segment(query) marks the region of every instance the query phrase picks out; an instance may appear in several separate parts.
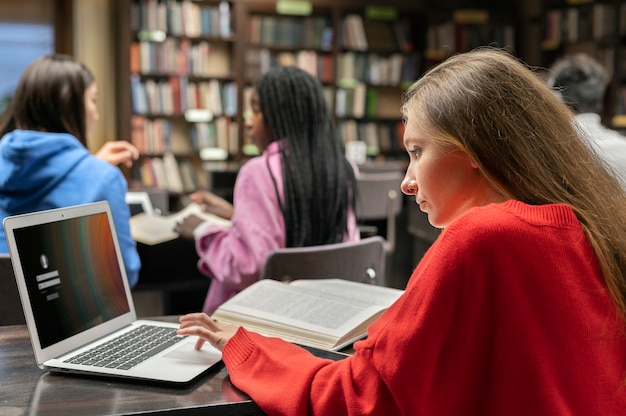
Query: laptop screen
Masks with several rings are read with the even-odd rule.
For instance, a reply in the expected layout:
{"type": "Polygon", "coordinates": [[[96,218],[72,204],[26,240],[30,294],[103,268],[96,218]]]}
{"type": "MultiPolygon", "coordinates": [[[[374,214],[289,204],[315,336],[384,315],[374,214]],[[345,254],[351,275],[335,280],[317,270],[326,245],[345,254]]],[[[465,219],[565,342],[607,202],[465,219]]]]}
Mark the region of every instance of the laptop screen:
{"type": "Polygon", "coordinates": [[[15,230],[15,241],[23,271],[34,318],[42,349],[130,311],[111,230],[106,211],[79,217],[19,228],[15,230]]]}

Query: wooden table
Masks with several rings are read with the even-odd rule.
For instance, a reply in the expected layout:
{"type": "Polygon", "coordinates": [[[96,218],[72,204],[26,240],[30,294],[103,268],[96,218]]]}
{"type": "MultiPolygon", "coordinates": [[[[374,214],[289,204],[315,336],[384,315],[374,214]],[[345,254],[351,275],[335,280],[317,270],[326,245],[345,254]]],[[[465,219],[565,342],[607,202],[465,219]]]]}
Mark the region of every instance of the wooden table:
{"type": "Polygon", "coordinates": [[[34,416],[38,415],[57,416],[126,415],[130,414],[171,415],[181,416],[192,415],[259,415],[263,414],[255,403],[245,394],[234,387],[231,383],[226,369],[222,366],[183,387],[177,387],[111,379],[51,373],[40,369],[36,365],[26,326],[0,326],[0,416],[34,416]]]}

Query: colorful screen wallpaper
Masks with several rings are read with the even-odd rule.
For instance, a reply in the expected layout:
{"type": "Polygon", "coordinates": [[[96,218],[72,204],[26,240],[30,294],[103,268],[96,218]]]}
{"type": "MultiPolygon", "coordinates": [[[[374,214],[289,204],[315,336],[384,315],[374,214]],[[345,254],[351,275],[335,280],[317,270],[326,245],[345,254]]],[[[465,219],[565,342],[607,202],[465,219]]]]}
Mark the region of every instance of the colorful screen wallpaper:
{"type": "Polygon", "coordinates": [[[130,308],[126,297],[120,265],[116,253],[113,238],[106,213],[98,213],[92,215],[23,228],[15,230],[15,237],[26,281],[30,301],[42,348],[47,347],[57,342],[128,312],[130,308]]]}

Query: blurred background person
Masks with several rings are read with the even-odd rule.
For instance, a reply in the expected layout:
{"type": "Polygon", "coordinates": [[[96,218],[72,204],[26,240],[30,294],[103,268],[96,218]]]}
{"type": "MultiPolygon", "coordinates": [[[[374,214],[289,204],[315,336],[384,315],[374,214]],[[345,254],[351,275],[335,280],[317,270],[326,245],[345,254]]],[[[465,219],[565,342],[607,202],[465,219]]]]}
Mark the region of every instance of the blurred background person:
{"type": "Polygon", "coordinates": [[[550,69],[548,76],[548,85],[555,90],[574,113],[574,119],[584,136],[588,138],[593,147],[608,164],[625,188],[626,186],[626,137],[614,130],[608,128],[602,124],[601,119],[604,109],[604,102],[608,79],[607,74],[603,66],[589,55],[579,53],[566,56],[554,62],[550,69]]]}
{"type": "MultiPolygon", "coordinates": [[[[0,128],[0,218],[13,215],[105,200],[110,204],[129,283],[132,288],[137,282],[141,264],[129,226],[130,210],[125,201],[127,183],[121,171],[113,165],[131,163],[138,155],[137,149],[129,143],[114,142],[105,144],[96,156],[90,154],[87,147],[87,140],[90,131],[99,118],[97,107],[97,87],[92,72],[83,64],[68,55],[44,55],[25,68],[0,128]]],[[[8,253],[5,231],[0,228],[0,253],[8,253]]]]}
{"type": "Polygon", "coordinates": [[[203,206],[207,211],[232,221],[231,227],[205,223],[195,215],[187,218],[175,228],[181,235],[195,238],[200,270],[212,279],[203,310],[210,314],[222,303],[244,288],[257,281],[268,254],[274,250],[286,247],[300,247],[358,240],[360,236],[354,213],[356,181],[354,167],[345,157],[335,134],[331,115],[320,83],[307,72],[296,67],[274,67],[257,80],[251,98],[251,114],[245,122],[255,145],[264,153],[241,166],[234,188],[233,204],[214,194],[204,191],[190,195],[191,200],[203,206]]]}

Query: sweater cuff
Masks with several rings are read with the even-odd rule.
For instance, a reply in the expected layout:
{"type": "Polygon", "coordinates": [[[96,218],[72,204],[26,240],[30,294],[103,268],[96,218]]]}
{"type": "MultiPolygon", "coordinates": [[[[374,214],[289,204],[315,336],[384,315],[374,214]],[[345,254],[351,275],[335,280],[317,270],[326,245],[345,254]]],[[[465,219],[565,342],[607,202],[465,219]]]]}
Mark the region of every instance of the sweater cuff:
{"type": "Polygon", "coordinates": [[[194,239],[195,237],[196,241],[198,239],[205,234],[206,230],[210,227],[211,223],[209,221],[205,221],[201,223],[193,230],[194,239]]]}
{"type": "Polygon", "coordinates": [[[222,359],[227,367],[233,366],[235,367],[241,364],[247,360],[255,347],[255,344],[250,337],[250,333],[241,326],[235,334],[225,345],[222,351],[222,359]]]}

